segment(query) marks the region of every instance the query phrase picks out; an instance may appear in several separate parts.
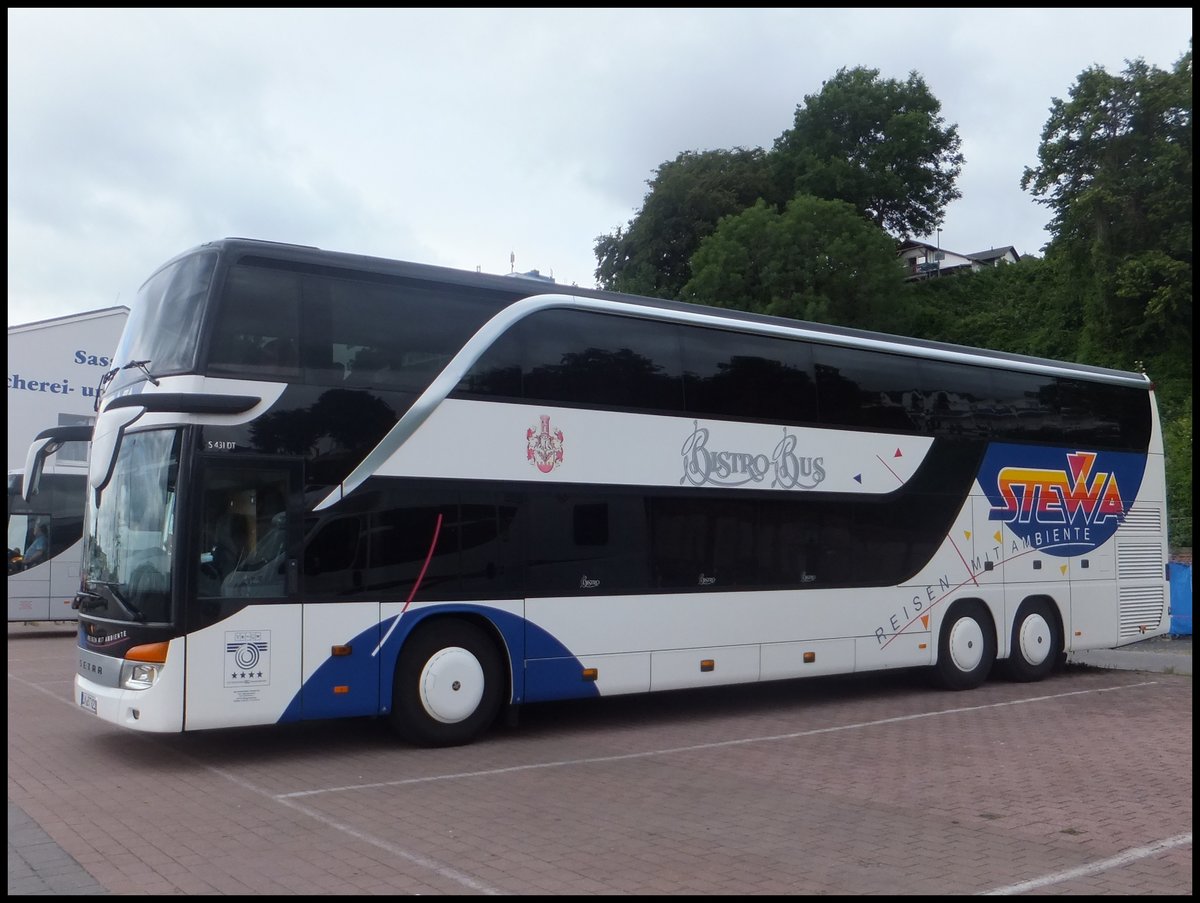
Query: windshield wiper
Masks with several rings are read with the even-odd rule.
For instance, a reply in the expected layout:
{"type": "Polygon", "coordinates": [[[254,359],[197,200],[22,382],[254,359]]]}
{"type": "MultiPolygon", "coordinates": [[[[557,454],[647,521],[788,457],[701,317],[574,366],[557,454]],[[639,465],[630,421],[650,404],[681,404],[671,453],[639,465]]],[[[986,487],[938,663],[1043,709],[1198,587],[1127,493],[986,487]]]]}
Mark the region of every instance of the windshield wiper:
{"type": "Polygon", "coordinates": [[[101,378],[97,387],[94,404],[94,410],[99,412],[102,394],[107,386],[121,370],[141,369],[151,383],[157,387],[161,384],[148,368],[151,360],[141,360],[139,361],[131,361],[122,366],[116,367],[106,372],[101,378]]]}
{"type": "Polygon", "coordinates": [[[132,369],[140,369],[146,376],[149,381],[156,387],[160,385],[159,380],[155,378],[148,368],[148,364],[152,362],[148,360],[131,361],[119,368],[123,370],[132,369]]]}
{"type": "Polygon", "coordinates": [[[94,404],[94,410],[98,412],[100,408],[100,403],[102,395],[106,387],[119,372],[121,368],[117,367],[106,372],[101,378],[97,387],[94,404]]]}
{"type": "Polygon", "coordinates": [[[88,611],[102,607],[105,603],[104,598],[100,595],[81,590],[75,594],[72,604],[72,608],[77,610],[88,611]]]}
{"type": "MultiPolygon", "coordinates": [[[[88,578],[86,583],[104,587],[108,595],[128,616],[137,621],[146,621],[143,613],[130,603],[125,600],[114,588],[123,585],[119,582],[99,580],[88,578]]],[[[104,598],[91,594],[86,594],[99,598],[104,598]]]]}

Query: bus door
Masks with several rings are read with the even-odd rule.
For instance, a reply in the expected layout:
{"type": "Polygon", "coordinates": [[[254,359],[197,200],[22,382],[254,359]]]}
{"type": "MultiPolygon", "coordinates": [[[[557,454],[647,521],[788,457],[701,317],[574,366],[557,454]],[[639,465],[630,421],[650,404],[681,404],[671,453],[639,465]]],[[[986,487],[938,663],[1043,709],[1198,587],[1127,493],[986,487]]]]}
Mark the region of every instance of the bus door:
{"type": "Polygon", "coordinates": [[[364,599],[370,514],[360,503],[354,509],[310,516],[306,526],[302,562],[302,591],[305,598],[304,619],[302,712],[306,719],[378,714],[380,698],[380,602],[376,599],[364,599]]]}
{"type": "Polygon", "coordinates": [[[297,699],[301,684],[302,607],[299,600],[297,551],[300,539],[300,462],[232,457],[198,457],[197,462],[194,533],[188,545],[194,566],[194,591],[188,594],[186,670],[185,687],[185,729],[272,723],[284,720],[297,699]]]}

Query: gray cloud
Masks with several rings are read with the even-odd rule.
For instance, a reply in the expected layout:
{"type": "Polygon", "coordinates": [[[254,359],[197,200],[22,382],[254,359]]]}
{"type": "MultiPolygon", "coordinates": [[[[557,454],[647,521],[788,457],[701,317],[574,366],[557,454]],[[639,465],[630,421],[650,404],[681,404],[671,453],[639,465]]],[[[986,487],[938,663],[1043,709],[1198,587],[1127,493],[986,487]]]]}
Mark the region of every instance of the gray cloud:
{"type": "Polygon", "coordinates": [[[1066,97],[1079,72],[1095,64],[1117,73],[1138,56],[1167,69],[1189,48],[1191,9],[987,10],[752,9],[682,10],[50,10],[9,9],[9,324],[128,302],[153,268],[188,247],[227,235],[241,235],[502,273],[514,252],[518,269],[551,272],[561,284],[593,284],[595,238],[627,222],[640,206],[655,168],[684,150],[771,146],[801,103],[842,66],[869,65],[891,79],[921,73],[964,139],[963,198],[949,207],[942,246],[965,252],[1012,244],[1022,253],[1037,253],[1046,240],[1047,212],[1018,186],[1022,169],[1033,163],[1052,97],[1066,97]]]}

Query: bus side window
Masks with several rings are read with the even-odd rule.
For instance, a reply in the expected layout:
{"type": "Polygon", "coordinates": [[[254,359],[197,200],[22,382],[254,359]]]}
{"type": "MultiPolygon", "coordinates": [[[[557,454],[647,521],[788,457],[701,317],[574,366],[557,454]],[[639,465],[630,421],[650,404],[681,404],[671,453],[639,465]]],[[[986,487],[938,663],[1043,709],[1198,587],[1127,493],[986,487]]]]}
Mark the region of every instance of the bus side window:
{"type": "Polygon", "coordinates": [[[208,373],[239,377],[254,376],[299,378],[299,311],[301,291],[297,274],[254,267],[235,267],[228,276],[227,293],[215,323],[208,364],[208,373]]]}
{"type": "Polygon", "coordinates": [[[285,595],[287,590],[285,564],[288,547],[288,525],[286,507],[286,477],[277,471],[248,468],[244,470],[213,469],[206,475],[203,504],[204,513],[199,554],[200,583],[198,588],[201,596],[277,597],[285,595]]]}
{"type": "Polygon", "coordinates": [[[47,559],[49,548],[49,532],[46,523],[39,521],[34,524],[29,543],[24,550],[23,557],[24,566],[29,567],[41,563],[47,559]]]}
{"type": "Polygon", "coordinates": [[[391,363],[382,352],[373,348],[363,348],[356,355],[351,362],[346,375],[347,381],[354,385],[368,386],[385,379],[391,363]]]}
{"type": "Polygon", "coordinates": [[[261,363],[268,367],[294,370],[297,364],[296,344],[294,340],[286,337],[279,337],[268,340],[263,346],[260,353],[261,363]]]}
{"type": "Polygon", "coordinates": [[[46,521],[40,519],[35,515],[13,515],[9,522],[9,575],[14,574],[47,560],[49,549],[49,533],[46,521]]]}
{"type": "Polygon", "coordinates": [[[311,527],[306,539],[302,558],[305,581],[304,591],[306,595],[322,599],[362,591],[364,582],[363,575],[366,554],[365,517],[362,513],[330,519],[311,527]]]}

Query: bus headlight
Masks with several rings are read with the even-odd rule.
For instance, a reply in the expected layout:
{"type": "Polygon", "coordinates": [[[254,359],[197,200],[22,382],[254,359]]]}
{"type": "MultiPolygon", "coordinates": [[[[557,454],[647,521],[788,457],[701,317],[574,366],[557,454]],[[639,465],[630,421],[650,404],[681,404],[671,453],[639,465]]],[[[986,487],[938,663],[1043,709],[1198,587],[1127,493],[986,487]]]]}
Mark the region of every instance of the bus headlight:
{"type": "Polygon", "coordinates": [[[124,689],[148,689],[155,683],[163,666],[161,664],[133,661],[126,661],[122,663],[120,684],[124,689]]]}
{"type": "Polygon", "coordinates": [[[131,647],[125,654],[125,659],[122,663],[120,678],[120,686],[126,689],[147,689],[153,686],[166,662],[169,645],[166,641],[131,647]]]}

